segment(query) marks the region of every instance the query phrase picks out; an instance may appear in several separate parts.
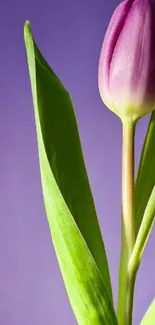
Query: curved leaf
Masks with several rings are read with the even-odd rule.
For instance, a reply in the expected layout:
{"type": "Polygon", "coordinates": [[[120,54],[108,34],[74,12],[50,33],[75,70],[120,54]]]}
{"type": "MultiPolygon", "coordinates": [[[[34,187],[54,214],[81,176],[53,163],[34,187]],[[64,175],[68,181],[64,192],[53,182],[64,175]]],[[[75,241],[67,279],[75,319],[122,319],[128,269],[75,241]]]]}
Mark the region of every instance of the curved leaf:
{"type": "Polygon", "coordinates": [[[155,221],[155,186],[154,186],[146,207],[139,230],[137,236],[133,250],[129,261],[128,268],[131,270],[137,270],[140,264],[143,254],[144,250],[148,240],[155,221]]]}
{"type": "Polygon", "coordinates": [[[28,22],[25,22],[24,32],[33,99],[37,134],[40,168],[44,201],[49,225],[55,249],[62,274],[69,298],[76,317],[80,325],[116,325],[117,322],[112,303],[111,287],[107,261],[103,243],[97,219],[92,196],[89,185],[83,158],[75,116],[70,97],[65,89],[57,77],[48,65],[42,56],[33,40],[28,22]]]}
{"type": "Polygon", "coordinates": [[[136,234],[137,236],[140,226],[144,213],[145,209],[155,183],[155,111],[153,111],[148,128],[143,146],[137,175],[136,179],[135,188],[135,222],[136,234]]]}
{"type": "Polygon", "coordinates": [[[141,325],[154,325],[155,323],[155,298],[149,307],[140,324],[141,325]]]}

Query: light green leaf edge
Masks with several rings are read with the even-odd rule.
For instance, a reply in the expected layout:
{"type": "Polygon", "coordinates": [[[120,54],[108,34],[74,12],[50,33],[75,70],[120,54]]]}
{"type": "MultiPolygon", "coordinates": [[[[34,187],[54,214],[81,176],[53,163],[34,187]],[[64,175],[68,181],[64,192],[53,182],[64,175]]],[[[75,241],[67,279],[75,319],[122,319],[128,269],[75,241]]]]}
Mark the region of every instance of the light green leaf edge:
{"type": "Polygon", "coordinates": [[[129,272],[132,272],[137,271],[138,268],[140,264],[144,250],[151,232],[153,226],[155,221],[155,185],[154,187],[146,207],[142,221],[140,227],[136,240],[131,256],[129,262],[128,268],[129,272]]]}
{"type": "MultiPolygon", "coordinates": [[[[24,35],[27,54],[34,106],[38,145],[40,167],[44,202],[50,229],[59,264],[70,302],[79,325],[113,325],[118,324],[111,300],[107,292],[103,278],[98,267],[95,262],[93,257],[72,215],[65,202],[52,172],[47,152],[48,148],[45,146],[42,129],[43,125],[41,125],[41,116],[39,112],[39,99],[37,79],[39,70],[38,67],[44,69],[47,74],[50,74],[57,78],[45,62],[35,44],[31,35],[29,22],[26,22],[24,28],[24,35]]],[[[99,257],[103,260],[103,254],[99,257]]]]}
{"type": "Polygon", "coordinates": [[[135,226],[136,236],[137,236],[142,220],[147,203],[151,194],[153,188],[155,184],[155,111],[151,114],[151,116],[148,128],[146,134],[141,154],[138,170],[135,185],[135,197],[134,201],[135,221],[135,226]]]}
{"type": "Polygon", "coordinates": [[[155,323],[155,299],[154,299],[148,309],[141,322],[140,325],[154,325],[155,323]]]}

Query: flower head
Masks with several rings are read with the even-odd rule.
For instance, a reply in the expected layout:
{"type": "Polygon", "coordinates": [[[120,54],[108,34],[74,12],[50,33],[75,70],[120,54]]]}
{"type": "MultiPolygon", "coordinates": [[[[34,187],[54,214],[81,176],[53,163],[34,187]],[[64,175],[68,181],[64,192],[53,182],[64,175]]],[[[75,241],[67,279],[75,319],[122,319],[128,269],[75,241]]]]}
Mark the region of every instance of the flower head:
{"type": "Polygon", "coordinates": [[[135,120],[146,114],[151,112],[155,107],[155,4],[150,0],[125,0],[118,6],[114,12],[107,30],[101,51],[99,63],[99,79],[98,77],[100,95],[104,103],[122,119],[126,117],[135,120]]]}

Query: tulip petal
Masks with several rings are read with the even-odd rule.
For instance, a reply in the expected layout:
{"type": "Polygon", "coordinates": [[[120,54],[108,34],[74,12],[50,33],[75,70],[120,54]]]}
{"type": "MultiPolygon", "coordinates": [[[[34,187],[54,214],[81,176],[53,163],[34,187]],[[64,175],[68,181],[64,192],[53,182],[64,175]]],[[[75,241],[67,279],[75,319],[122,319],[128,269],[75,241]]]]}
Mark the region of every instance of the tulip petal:
{"type": "Polygon", "coordinates": [[[122,114],[129,115],[134,119],[140,116],[146,114],[152,110],[152,98],[149,98],[150,80],[151,55],[152,31],[152,9],[150,1],[146,0],[136,0],[133,4],[126,18],[124,25],[116,43],[111,62],[109,75],[110,83],[110,92],[116,106],[122,114]]]}
{"type": "Polygon", "coordinates": [[[128,118],[135,120],[149,113],[154,109],[155,103],[155,44],[154,40],[155,30],[155,4],[150,0],[128,0],[122,2],[115,10],[108,27],[102,47],[99,63],[98,80],[100,94],[102,99],[106,106],[117,114],[121,119],[128,118]]]}
{"type": "Polygon", "coordinates": [[[104,40],[101,51],[99,63],[98,77],[99,89],[101,97],[103,101],[107,106],[108,107],[113,110],[117,110],[113,102],[112,96],[110,95],[109,90],[109,74],[110,68],[113,52],[117,42],[117,40],[120,34],[133,1],[123,1],[115,10],[110,21],[104,40]]]}

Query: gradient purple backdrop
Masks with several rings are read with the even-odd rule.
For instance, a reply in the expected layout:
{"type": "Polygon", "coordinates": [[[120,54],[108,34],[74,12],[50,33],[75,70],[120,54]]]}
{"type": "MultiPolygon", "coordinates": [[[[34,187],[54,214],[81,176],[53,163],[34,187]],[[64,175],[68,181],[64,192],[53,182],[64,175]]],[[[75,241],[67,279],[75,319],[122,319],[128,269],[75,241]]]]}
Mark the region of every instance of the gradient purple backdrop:
{"type": "MultiPolygon", "coordinates": [[[[26,56],[23,38],[23,29],[24,21],[28,19],[31,23],[33,34],[41,51],[69,91],[74,103],[86,165],[109,260],[114,294],[116,303],[117,291],[120,244],[120,210],[121,188],[121,121],[103,105],[99,96],[97,82],[97,76],[98,62],[101,46],[109,20],[119,1],[97,0],[26,0],[1,0],[0,17],[0,42],[1,46],[0,55],[0,105],[1,109],[0,128],[0,146],[1,150],[0,163],[1,180],[0,185],[0,325],[47,325],[54,324],[73,325],[77,324],[69,304],[59,269],[52,243],[44,209],[41,189],[34,118],[26,56]]],[[[137,280],[134,309],[134,325],[138,325],[142,316],[155,295],[155,261],[154,257],[155,233],[155,228],[146,249],[137,280]]],[[[145,117],[138,124],[136,136],[136,167],[138,162],[139,156],[149,117],[145,117]]]]}

